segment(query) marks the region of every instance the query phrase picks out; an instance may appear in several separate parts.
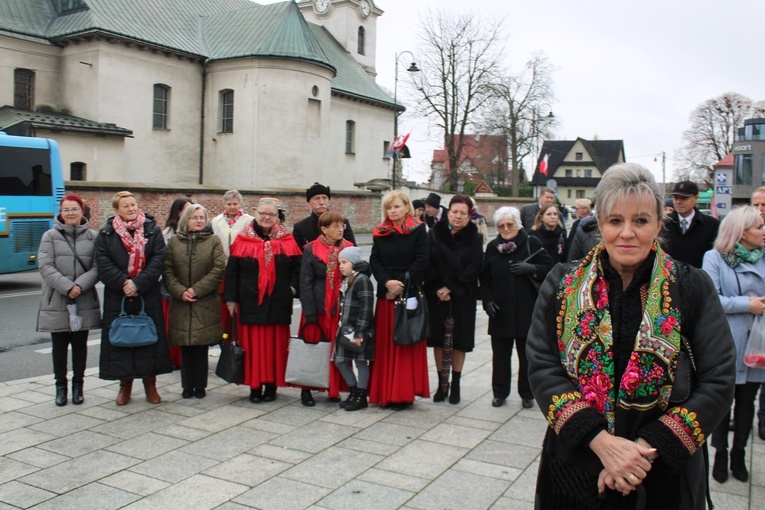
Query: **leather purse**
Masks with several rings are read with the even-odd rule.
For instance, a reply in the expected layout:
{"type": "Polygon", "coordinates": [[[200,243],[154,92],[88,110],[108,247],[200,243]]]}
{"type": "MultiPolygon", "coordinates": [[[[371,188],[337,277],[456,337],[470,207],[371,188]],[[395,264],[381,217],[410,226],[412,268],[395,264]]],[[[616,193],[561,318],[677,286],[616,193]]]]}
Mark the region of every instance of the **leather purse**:
{"type": "Polygon", "coordinates": [[[145,303],[143,297],[139,296],[141,303],[141,312],[137,315],[127,315],[125,311],[125,302],[126,296],[123,296],[121,307],[121,311],[118,317],[113,320],[109,329],[109,340],[112,345],[118,347],[132,348],[152,345],[158,341],[157,329],[153,319],[145,313],[145,303]]]}
{"type": "Polygon", "coordinates": [[[228,335],[224,334],[220,346],[221,352],[215,372],[216,375],[228,383],[241,384],[244,380],[244,350],[240,345],[237,334],[236,317],[232,318],[232,334],[229,341],[228,335]]]}
{"type": "Polygon", "coordinates": [[[414,310],[407,309],[407,298],[409,294],[410,282],[409,273],[407,272],[405,277],[404,290],[396,301],[394,312],[393,344],[404,346],[413,345],[427,339],[430,335],[430,317],[427,303],[421,290],[417,290],[417,306],[414,310]]]}
{"type": "Polygon", "coordinates": [[[354,330],[352,326],[344,326],[340,328],[336,341],[343,349],[350,352],[358,354],[364,352],[367,340],[365,338],[361,345],[356,345],[352,340],[354,337],[354,330]]]}

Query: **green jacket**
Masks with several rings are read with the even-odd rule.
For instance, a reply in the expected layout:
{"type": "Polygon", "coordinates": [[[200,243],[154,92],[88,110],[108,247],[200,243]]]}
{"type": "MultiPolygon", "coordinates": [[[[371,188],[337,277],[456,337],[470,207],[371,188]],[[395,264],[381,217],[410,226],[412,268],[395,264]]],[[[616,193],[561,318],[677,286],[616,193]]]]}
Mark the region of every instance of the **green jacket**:
{"type": "Polygon", "coordinates": [[[200,232],[179,232],[168,243],[163,275],[165,285],[171,297],[168,324],[168,338],[171,345],[186,346],[212,345],[219,342],[223,333],[221,322],[221,304],[219,298],[219,287],[224,275],[226,259],[221,241],[209,227],[200,232]],[[182,301],[182,295],[188,288],[192,288],[196,294],[196,301],[192,303],[182,301]]]}

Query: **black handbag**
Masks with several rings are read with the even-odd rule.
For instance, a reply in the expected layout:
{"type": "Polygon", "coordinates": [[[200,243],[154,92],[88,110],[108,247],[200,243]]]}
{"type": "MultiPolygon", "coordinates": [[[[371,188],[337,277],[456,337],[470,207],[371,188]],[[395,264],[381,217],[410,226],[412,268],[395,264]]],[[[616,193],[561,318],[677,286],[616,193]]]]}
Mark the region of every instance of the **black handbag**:
{"type": "Polygon", "coordinates": [[[393,344],[405,346],[413,345],[427,339],[430,335],[430,321],[427,303],[421,290],[417,289],[417,307],[413,310],[407,310],[407,298],[409,294],[410,282],[409,273],[407,272],[405,277],[404,290],[395,303],[394,315],[393,344]]]}
{"type": "Polygon", "coordinates": [[[220,344],[221,353],[214,374],[229,383],[239,384],[244,381],[244,350],[240,345],[239,341],[236,334],[236,318],[232,318],[232,334],[230,340],[226,333],[220,344]]]}
{"type": "Polygon", "coordinates": [[[156,343],[158,339],[157,329],[153,319],[145,313],[145,303],[143,297],[139,296],[141,300],[141,312],[137,315],[127,315],[125,311],[125,302],[126,296],[123,296],[121,307],[121,312],[118,317],[113,320],[110,326],[109,333],[109,341],[113,346],[130,348],[147,346],[156,343]]]}
{"type": "Polygon", "coordinates": [[[352,326],[344,326],[340,328],[336,341],[343,349],[350,352],[358,354],[364,352],[366,339],[365,338],[361,345],[356,345],[352,340],[354,337],[354,330],[352,326]]]}

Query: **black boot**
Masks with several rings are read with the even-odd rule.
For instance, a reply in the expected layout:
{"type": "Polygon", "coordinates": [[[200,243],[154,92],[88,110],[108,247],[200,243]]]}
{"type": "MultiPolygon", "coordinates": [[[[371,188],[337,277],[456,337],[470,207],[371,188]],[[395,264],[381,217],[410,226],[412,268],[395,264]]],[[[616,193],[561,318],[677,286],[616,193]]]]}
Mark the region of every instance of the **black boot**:
{"type": "Polygon", "coordinates": [[[461,372],[452,371],[452,380],[449,399],[449,403],[454,405],[460,403],[460,386],[461,372]]]}
{"type": "Polygon", "coordinates": [[[276,394],[277,388],[276,384],[271,383],[267,383],[265,386],[265,390],[263,396],[263,402],[271,402],[276,400],[277,396],[276,394]]]}
{"type": "Polygon", "coordinates": [[[448,397],[449,393],[449,387],[448,376],[445,380],[439,372],[439,385],[437,390],[433,397],[433,401],[438,403],[439,402],[443,402],[448,397]]]}
{"type": "MultiPolygon", "coordinates": [[[[262,393],[262,389],[263,388],[260,387],[256,388],[251,388],[249,399],[251,403],[261,403],[263,400],[262,393]]],[[[190,396],[187,398],[191,398],[190,396]]]]}
{"type": "Polygon", "coordinates": [[[747,482],[749,477],[747,467],[746,469],[745,454],[745,450],[742,448],[732,448],[730,454],[730,467],[734,478],[742,482],[747,482]]]}
{"type": "Polygon", "coordinates": [[[66,383],[62,384],[64,385],[56,384],[56,391],[55,404],[58,406],[65,406],[67,403],[67,387],[66,383]]]}
{"type": "Polygon", "coordinates": [[[352,400],[346,404],[345,411],[355,411],[366,408],[368,407],[367,394],[367,390],[358,388],[355,393],[352,400]]]}
{"type": "Polygon", "coordinates": [[[728,478],[728,453],[727,449],[716,449],[714,464],[712,471],[713,478],[719,483],[725,483],[728,478]]]}
{"type": "Polygon", "coordinates": [[[353,398],[354,393],[357,391],[357,386],[353,385],[355,386],[349,386],[349,392],[348,396],[345,401],[340,402],[339,407],[344,409],[353,398]]]}
{"type": "Polygon", "coordinates": [[[302,390],[301,393],[301,399],[302,405],[306,406],[307,407],[311,407],[315,406],[315,401],[312,395],[310,390],[302,390]]]}
{"type": "Polygon", "coordinates": [[[72,382],[72,403],[75,405],[80,405],[84,402],[83,389],[83,382],[72,382]]]}

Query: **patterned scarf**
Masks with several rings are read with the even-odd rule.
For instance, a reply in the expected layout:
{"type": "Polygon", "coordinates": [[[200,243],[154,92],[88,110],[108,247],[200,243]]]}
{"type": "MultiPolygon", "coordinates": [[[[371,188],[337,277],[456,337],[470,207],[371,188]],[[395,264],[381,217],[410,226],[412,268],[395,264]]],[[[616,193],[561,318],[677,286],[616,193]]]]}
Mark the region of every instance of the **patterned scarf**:
{"type": "MultiPolygon", "coordinates": [[[[662,411],[667,410],[681,344],[680,311],[671,305],[678,300],[677,270],[674,262],[655,244],[656,256],[649,282],[640,289],[643,303],[643,318],[637,333],[630,358],[620,381],[614,381],[613,337],[608,292],[608,283],[604,275],[600,254],[605,249],[602,242],[576,267],[566,274],[559,284],[557,297],[560,304],[557,326],[558,348],[562,364],[578,391],[554,397],[547,419],[557,431],[568,417],[581,408],[590,406],[606,417],[609,432],[613,433],[616,408],[643,411],[659,406],[662,411]]],[[[692,436],[696,432],[702,436],[693,425],[694,416],[685,409],[672,408],[670,419],[692,436]]]]}
{"type": "Polygon", "coordinates": [[[373,229],[373,237],[386,237],[394,234],[407,235],[413,231],[423,223],[422,221],[410,215],[407,215],[401,225],[395,225],[391,220],[386,217],[384,221],[373,229]]]}
{"type": "Polygon", "coordinates": [[[245,213],[244,209],[240,209],[235,215],[233,219],[229,216],[227,211],[224,210],[223,214],[225,218],[226,216],[228,226],[231,226],[235,224],[241,216],[245,213]]]}
{"type": "Polygon", "coordinates": [[[258,305],[262,304],[264,298],[272,294],[276,281],[276,265],[273,259],[278,255],[295,256],[301,254],[300,248],[296,244],[292,235],[283,225],[279,224],[274,225],[267,240],[259,236],[253,226],[254,222],[249,224],[245,230],[239,234],[231,247],[231,256],[242,258],[252,258],[257,260],[259,269],[258,280],[258,305]]]}
{"type": "Polygon", "coordinates": [[[326,265],[325,292],[324,315],[331,316],[336,309],[339,298],[339,290],[343,277],[339,269],[338,256],[339,252],[343,249],[354,244],[342,238],[337,244],[332,244],[326,236],[322,234],[315,240],[309,243],[312,247],[313,255],[319,260],[326,265]]]}
{"type": "Polygon", "coordinates": [[[765,249],[761,248],[758,248],[751,250],[746,249],[741,243],[736,243],[733,251],[722,255],[723,260],[732,268],[735,268],[745,262],[755,265],[765,254],[765,249]]]}
{"type": "Polygon", "coordinates": [[[146,264],[145,247],[147,240],[144,236],[144,224],[146,220],[145,214],[139,210],[137,218],[129,222],[125,222],[118,214],[113,218],[112,225],[115,231],[119,236],[123,246],[129,254],[128,267],[128,275],[131,279],[137,276],[142,271],[146,264]],[[129,234],[133,231],[133,235],[129,234]]]}

